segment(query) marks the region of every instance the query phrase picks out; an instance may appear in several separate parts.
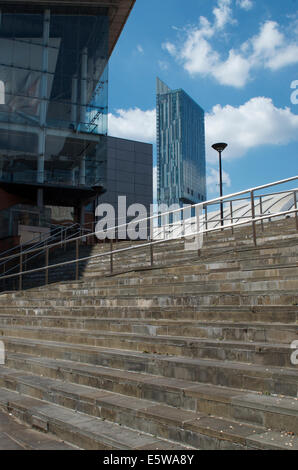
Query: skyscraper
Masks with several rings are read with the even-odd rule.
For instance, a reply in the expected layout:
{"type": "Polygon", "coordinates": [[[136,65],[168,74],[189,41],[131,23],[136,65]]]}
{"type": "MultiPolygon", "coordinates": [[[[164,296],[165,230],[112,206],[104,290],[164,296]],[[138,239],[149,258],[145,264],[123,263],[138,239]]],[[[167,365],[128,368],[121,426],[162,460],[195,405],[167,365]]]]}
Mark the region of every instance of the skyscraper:
{"type": "Polygon", "coordinates": [[[172,90],[157,77],[157,201],[158,205],[165,204],[169,206],[175,204],[181,205],[188,204],[192,205],[204,201],[206,197],[206,177],[205,144],[204,110],[181,89],[172,90]]]}

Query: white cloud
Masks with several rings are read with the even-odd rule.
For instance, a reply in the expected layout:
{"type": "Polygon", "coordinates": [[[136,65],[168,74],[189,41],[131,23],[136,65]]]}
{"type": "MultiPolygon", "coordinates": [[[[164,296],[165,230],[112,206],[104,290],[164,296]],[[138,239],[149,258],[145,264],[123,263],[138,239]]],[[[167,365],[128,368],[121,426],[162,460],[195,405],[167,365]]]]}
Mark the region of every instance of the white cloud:
{"type": "MultiPolygon", "coordinates": [[[[212,164],[218,162],[218,155],[210,146],[216,142],[222,141],[229,143],[228,147],[223,153],[223,158],[229,160],[243,157],[248,151],[267,145],[284,145],[298,141],[298,115],[293,114],[289,108],[277,108],[269,97],[255,97],[238,107],[229,105],[224,106],[218,105],[214,106],[210,113],[206,113],[206,149],[207,161],[212,164]]],[[[115,114],[109,114],[109,135],[146,142],[155,143],[156,139],[156,110],[142,110],[138,108],[117,110],[115,114]]]]}
{"type": "MultiPolygon", "coordinates": [[[[208,193],[214,194],[219,192],[219,169],[209,168],[206,180],[207,189],[208,193]]],[[[223,170],[222,175],[223,179],[223,183],[228,189],[231,185],[231,180],[229,174],[223,170]]]]}
{"type": "Polygon", "coordinates": [[[254,5],[252,0],[237,0],[237,2],[236,2],[239,7],[247,11],[251,10],[252,9],[254,5]]]}
{"type": "Polygon", "coordinates": [[[162,44],[162,48],[167,51],[170,55],[176,55],[176,48],[173,44],[169,42],[166,42],[162,44]]]}
{"type": "Polygon", "coordinates": [[[273,56],[268,60],[266,65],[269,69],[273,70],[277,70],[286,66],[294,64],[298,62],[298,45],[292,44],[290,45],[285,47],[281,50],[276,51],[276,53],[271,55],[273,56]]]}
{"type": "Polygon", "coordinates": [[[284,38],[283,34],[279,32],[277,23],[273,21],[267,21],[261,26],[259,34],[253,37],[250,41],[251,45],[253,49],[254,56],[265,60],[271,57],[274,52],[278,47],[282,46],[284,42],[284,38]]]}
{"type": "Polygon", "coordinates": [[[117,137],[151,143],[156,141],[156,110],[151,110],[143,111],[138,108],[132,108],[127,110],[117,109],[115,114],[109,113],[108,117],[109,129],[109,135],[117,137]]]}
{"type": "Polygon", "coordinates": [[[214,67],[213,73],[214,77],[223,85],[228,85],[236,87],[243,87],[248,81],[250,77],[250,63],[240,55],[235,52],[234,50],[230,50],[228,59],[224,62],[219,62],[217,66],[214,67]]]}
{"type": "Polygon", "coordinates": [[[285,145],[293,141],[298,141],[298,115],[293,114],[289,108],[279,108],[275,107],[271,99],[263,97],[255,97],[239,107],[216,105],[209,114],[206,114],[206,147],[207,161],[212,162],[217,161],[217,153],[210,147],[213,143],[221,141],[229,143],[228,147],[223,153],[223,158],[227,159],[240,158],[251,149],[266,145],[285,145]]]}
{"type": "Polygon", "coordinates": [[[231,0],[218,0],[218,2],[217,6],[213,9],[213,13],[215,18],[215,27],[218,29],[222,29],[229,23],[234,23],[235,21],[232,15],[231,0]]]}
{"type": "MultiPolygon", "coordinates": [[[[226,57],[214,48],[212,40],[225,29],[229,23],[235,23],[232,16],[231,0],[218,0],[217,6],[213,10],[214,20],[212,24],[206,17],[200,16],[197,26],[187,26],[183,31],[182,38],[180,33],[176,44],[168,41],[161,46],[191,75],[211,76],[221,84],[241,88],[252,78],[252,73],[259,68],[266,68],[274,71],[292,64],[298,63],[298,46],[297,35],[290,24],[288,31],[288,37],[281,31],[278,22],[268,21],[262,24],[258,33],[239,45],[239,48],[229,50],[226,57]]],[[[239,0],[238,3],[241,8],[248,9],[252,7],[250,0],[239,0]]]]}

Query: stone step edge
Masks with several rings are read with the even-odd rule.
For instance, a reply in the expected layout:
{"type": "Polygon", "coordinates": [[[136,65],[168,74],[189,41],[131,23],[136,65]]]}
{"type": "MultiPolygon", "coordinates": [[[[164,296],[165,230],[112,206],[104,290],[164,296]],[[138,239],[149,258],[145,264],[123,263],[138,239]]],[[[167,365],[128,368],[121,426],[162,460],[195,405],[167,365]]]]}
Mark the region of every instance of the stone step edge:
{"type": "Polygon", "coordinates": [[[19,393],[1,388],[0,391],[0,407],[21,419],[24,417],[27,424],[44,432],[50,432],[74,445],[78,445],[83,442],[88,443],[91,449],[110,450],[141,450],[147,446],[163,446],[166,447],[177,444],[178,449],[193,449],[190,447],[155,437],[146,433],[138,431],[104,420],[71,410],[59,405],[26,396],[19,393]],[[131,445],[126,442],[129,440],[120,436],[122,428],[126,438],[129,433],[131,445]],[[101,432],[96,432],[97,427],[101,427],[101,432]],[[65,433],[69,437],[65,440],[65,433]],[[143,440],[143,445],[139,442],[143,440]]]}
{"type": "MultiPolygon", "coordinates": [[[[180,336],[168,335],[169,336],[163,335],[152,336],[133,333],[117,332],[103,331],[98,333],[98,335],[94,335],[94,331],[82,330],[83,329],[67,328],[43,327],[42,332],[50,333],[57,333],[76,336],[84,335],[84,336],[96,339],[120,338],[122,340],[126,340],[134,342],[151,340],[151,342],[155,343],[166,341],[170,343],[170,346],[183,347],[192,346],[187,343],[191,342],[203,347],[226,347],[252,350],[260,348],[268,349],[270,352],[284,350],[284,353],[288,351],[290,356],[291,352],[291,346],[284,343],[275,343],[256,341],[227,340],[180,336]]],[[[51,344],[52,340],[43,339],[31,337],[30,338],[18,336],[6,336],[2,334],[3,339],[10,338],[41,341],[51,344]]],[[[40,332],[40,327],[16,325],[14,325],[14,329],[25,331],[40,332]]],[[[64,344],[70,345],[100,348],[100,346],[87,345],[83,343],[73,343],[65,340],[64,344]]],[[[11,326],[1,326],[2,333],[6,330],[11,330],[11,326]]]]}
{"type": "MultiPolygon", "coordinates": [[[[278,278],[262,278],[252,279],[254,278],[234,280],[236,279],[204,280],[197,280],[185,281],[179,280],[177,283],[174,278],[172,282],[131,284],[104,285],[86,286],[82,288],[72,288],[60,290],[53,290],[47,291],[47,300],[55,299],[62,300],[64,295],[66,299],[73,299],[78,294],[80,298],[88,295],[92,295],[92,291],[128,290],[126,291],[144,289],[149,288],[154,290],[159,288],[176,287],[195,287],[193,286],[203,287],[207,284],[210,286],[218,286],[219,290],[224,285],[239,284],[239,286],[248,284],[267,283],[274,283],[296,282],[298,287],[298,271],[297,273],[297,277],[291,276],[284,279],[278,278]],[[82,295],[75,293],[78,291],[87,291],[90,293],[82,295]]],[[[24,291],[25,295],[13,296],[12,295],[11,300],[25,300],[29,298],[33,300],[38,300],[43,298],[41,297],[34,297],[35,293],[41,295],[45,292],[35,290],[34,292],[30,290],[30,294],[24,291]]],[[[263,292],[263,288],[260,290],[254,288],[253,292],[263,292]]],[[[243,290],[238,288],[239,292],[252,292],[249,290],[243,290]]],[[[283,292],[288,289],[281,290],[279,286],[278,290],[283,292]]],[[[222,292],[235,292],[227,290],[222,292]]],[[[206,291],[202,291],[199,293],[203,293],[206,291]]],[[[132,296],[136,294],[128,294],[132,296]]],[[[96,298],[98,295],[94,295],[96,298]]]]}
{"type": "MultiPolygon", "coordinates": [[[[292,431],[298,429],[298,399],[293,397],[289,397],[273,395],[269,396],[263,395],[259,392],[254,392],[211,385],[189,383],[175,379],[167,379],[168,385],[164,382],[160,384],[159,391],[171,390],[171,385],[175,386],[177,393],[181,393],[190,400],[203,400],[213,404],[212,409],[214,410],[214,404],[219,405],[222,411],[222,405],[241,407],[243,409],[256,410],[278,416],[279,421],[292,415],[297,425],[292,431]],[[179,384],[181,384],[181,388],[179,391],[179,384]]],[[[48,375],[42,377],[26,370],[18,369],[11,369],[7,367],[1,367],[0,374],[1,380],[7,372],[7,379],[13,382],[17,379],[20,382],[25,381],[29,377],[28,385],[33,387],[30,377],[38,377],[48,383],[50,379],[51,382],[59,384],[58,391],[65,382],[56,378],[54,379],[48,375]],[[14,377],[16,373],[19,377],[14,377]]],[[[69,382],[82,391],[95,391],[99,389],[74,382],[69,382]]],[[[108,396],[124,396],[130,399],[134,399],[133,395],[112,392],[109,390],[101,389],[108,396]]],[[[180,408],[190,412],[196,412],[198,405],[193,404],[193,410],[188,407],[180,408]]],[[[153,401],[149,400],[155,405],[164,403],[164,399],[153,401]]],[[[55,367],[66,367],[64,363],[59,361],[55,367]]],[[[65,389],[71,399],[75,392],[65,389]]],[[[135,373],[136,388],[140,375],[135,373]]],[[[235,417],[226,416],[225,418],[238,422],[235,417]]],[[[45,364],[42,372],[46,372],[46,367],[50,368],[50,364],[45,364]]],[[[260,423],[247,422],[247,424],[260,425],[260,423]]],[[[147,403],[148,399],[137,398],[147,403]]],[[[82,393],[79,393],[77,397],[82,398],[82,393]]],[[[71,364],[67,366],[71,371],[71,364]]],[[[131,373],[129,379],[132,382],[131,373]]],[[[215,416],[213,410],[213,415],[218,418],[218,414],[215,416]]],[[[41,359],[38,363],[42,363],[41,359]]],[[[197,412],[202,415],[200,411],[197,412]]]]}
{"type": "MultiPolygon", "coordinates": [[[[289,377],[298,383],[298,377],[294,368],[275,366],[268,366],[239,362],[225,361],[210,359],[195,359],[187,357],[164,355],[150,354],[133,351],[108,348],[79,345],[79,346],[62,343],[45,341],[41,341],[6,337],[10,344],[29,346],[39,345],[45,348],[60,350],[76,350],[80,353],[86,351],[103,354],[107,357],[117,356],[120,359],[130,360],[134,359],[143,363],[148,364],[151,360],[154,364],[158,361],[162,363],[171,365],[175,364],[181,366],[182,364],[198,368],[199,365],[207,367],[215,367],[221,370],[234,370],[246,372],[249,376],[252,370],[255,377],[264,377],[268,378],[289,377]]],[[[79,362],[79,364],[86,364],[86,366],[93,366],[95,364],[79,362]]],[[[147,372],[143,372],[144,375],[149,377],[153,375],[147,372]]],[[[40,357],[32,354],[27,354],[33,358],[40,357]]],[[[108,369],[112,369],[109,365],[104,367],[108,369]]],[[[12,351],[6,351],[11,355],[12,351]]],[[[158,377],[169,377],[161,375],[158,377]]],[[[60,358],[56,360],[64,360],[60,358]]],[[[123,371],[126,369],[118,369],[123,371]]],[[[103,367],[101,364],[99,367],[103,367]]],[[[129,372],[133,372],[131,369],[129,372]]]]}
{"type": "MultiPolygon", "coordinates": [[[[11,319],[12,321],[20,319],[25,320],[29,319],[30,321],[35,320],[39,321],[42,320],[63,320],[68,322],[83,323],[93,322],[104,323],[122,323],[124,324],[151,325],[159,327],[177,326],[181,327],[185,326],[186,327],[192,325],[199,328],[216,327],[224,328],[241,329],[270,329],[283,328],[291,330],[294,328],[298,328],[298,320],[296,323],[268,322],[263,322],[251,321],[251,322],[219,320],[214,321],[185,319],[181,320],[171,319],[150,319],[135,317],[128,318],[126,317],[103,317],[97,318],[85,316],[70,316],[40,315],[27,315],[27,316],[16,314],[12,317],[11,314],[0,313],[0,329],[1,327],[1,319],[11,319]]],[[[56,328],[59,330],[64,327],[57,326],[48,328],[56,328]]],[[[15,326],[23,326],[18,324],[15,326]]]]}
{"type": "MultiPolygon", "coordinates": [[[[227,419],[192,411],[184,411],[167,405],[159,404],[146,400],[137,398],[137,407],[135,400],[130,397],[124,397],[116,393],[104,391],[85,386],[79,385],[72,387],[78,389],[69,392],[66,385],[63,390],[63,382],[55,379],[45,379],[27,373],[28,377],[22,376],[18,377],[16,374],[20,375],[20,371],[8,371],[8,376],[17,388],[13,390],[18,392],[18,385],[23,384],[33,391],[37,391],[42,395],[44,388],[49,388],[49,393],[60,394],[61,398],[66,394],[66,397],[76,400],[76,407],[78,407],[80,401],[86,399],[89,404],[94,406],[99,405],[102,414],[101,418],[108,419],[109,415],[108,413],[111,406],[115,408],[121,413],[128,413],[133,412],[136,419],[144,419],[157,423],[161,420],[163,426],[171,426],[180,431],[188,431],[188,425],[198,420],[200,421],[207,417],[211,431],[211,435],[208,428],[200,427],[200,434],[205,434],[210,437],[215,437],[223,440],[237,439],[237,443],[245,444],[245,439],[238,440],[238,436],[237,431],[233,431],[234,427],[242,427],[247,430],[251,430],[251,435],[264,433],[268,430],[262,426],[250,423],[241,423],[231,419],[227,419]],[[229,433],[219,432],[214,436],[214,429],[219,422],[219,418],[222,427],[230,428],[229,433]],[[29,377],[37,377],[41,382],[39,385],[31,382],[29,377]],[[153,412],[158,406],[158,416],[153,412]],[[90,392],[94,394],[92,398],[90,392]],[[43,379],[45,383],[42,384],[43,379]],[[212,420],[214,424],[212,427],[212,420]]],[[[140,431],[140,424],[136,423],[134,430],[140,431]]],[[[23,391],[20,393],[29,394],[30,390],[23,391]]],[[[73,409],[69,402],[69,406],[65,405],[68,408],[73,409]]],[[[122,424],[114,420],[117,424],[122,424]]],[[[183,445],[188,445],[184,441],[183,445]]],[[[91,416],[95,415],[86,413],[91,416]]],[[[41,400],[51,403],[46,400],[41,400]]]]}
{"type": "MultiPolygon", "coordinates": [[[[147,266],[143,267],[128,269],[124,271],[117,271],[112,274],[98,271],[98,275],[93,276],[89,275],[85,278],[89,281],[96,280],[99,278],[109,278],[121,276],[131,273],[135,273],[145,271],[151,271],[168,269],[193,266],[193,263],[182,264],[181,264],[167,266],[161,265],[153,267],[147,266]]],[[[84,284],[85,280],[83,279],[77,281],[73,280],[63,281],[57,281],[50,284],[51,286],[57,285],[57,286],[61,285],[77,283],[84,284]]],[[[9,295],[13,293],[19,293],[19,290],[0,291],[0,295],[9,295]]],[[[288,265],[282,265],[278,265],[270,266],[266,267],[269,269],[279,269],[286,268],[288,265]]],[[[212,272],[223,272],[227,270],[220,268],[212,270],[212,272]]],[[[34,287],[31,289],[35,289],[39,291],[45,289],[47,286],[41,286],[38,288],[34,287]]],[[[256,267],[249,269],[244,270],[248,271],[260,269],[264,269],[263,265],[262,267],[256,267]]],[[[235,271],[239,268],[231,269],[227,268],[228,272],[229,270],[235,271]]],[[[218,260],[218,262],[228,262],[226,261],[218,260]]],[[[287,267],[295,267],[295,265],[290,265],[287,267]]],[[[234,260],[230,262],[235,262],[234,260]]]]}
{"type": "MultiPolygon", "coordinates": [[[[137,300],[160,297],[177,298],[195,298],[205,296],[217,295],[224,296],[243,296],[250,297],[260,295],[279,295],[289,296],[298,295],[296,290],[283,290],[273,289],[264,293],[264,290],[247,291],[235,290],[220,292],[221,291],[203,292],[198,292],[197,294],[193,292],[176,294],[172,293],[169,294],[165,293],[157,293],[147,294],[145,293],[140,295],[135,293],[124,295],[126,294],[121,294],[114,296],[118,299],[124,299],[137,298],[137,300]]],[[[74,296],[72,297],[59,299],[55,298],[45,298],[19,299],[12,299],[8,306],[4,303],[0,304],[0,307],[8,308],[13,301],[17,304],[13,307],[19,307],[18,302],[38,302],[55,301],[53,300],[67,302],[74,301],[78,302],[91,298],[87,295],[83,296],[74,296]]],[[[111,295],[105,294],[105,295],[92,296],[92,300],[111,299],[111,295]]],[[[90,305],[86,305],[87,308],[90,305]]]]}

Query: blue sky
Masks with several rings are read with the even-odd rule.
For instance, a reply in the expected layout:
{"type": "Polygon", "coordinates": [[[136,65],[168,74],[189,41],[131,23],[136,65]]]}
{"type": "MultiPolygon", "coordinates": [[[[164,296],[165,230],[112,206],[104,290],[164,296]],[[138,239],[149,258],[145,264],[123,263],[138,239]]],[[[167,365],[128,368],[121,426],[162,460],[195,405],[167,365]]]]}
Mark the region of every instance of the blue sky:
{"type": "Polygon", "coordinates": [[[209,146],[216,141],[225,141],[230,145],[223,155],[225,194],[296,175],[298,167],[298,106],[292,98],[298,98],[298,0],[137,0],[134,8],[110,60],[109,111],[109,135],[155,143],[155,83],[157,75],[173,89],[182,88],[203,107],[206,113],[206,141],[208,197],[215,197],[218,193],[217,177],[218,173],[217,155],[209,146]],[[296,81],[297,91],[291,88],[291,84],[296,81]]]}

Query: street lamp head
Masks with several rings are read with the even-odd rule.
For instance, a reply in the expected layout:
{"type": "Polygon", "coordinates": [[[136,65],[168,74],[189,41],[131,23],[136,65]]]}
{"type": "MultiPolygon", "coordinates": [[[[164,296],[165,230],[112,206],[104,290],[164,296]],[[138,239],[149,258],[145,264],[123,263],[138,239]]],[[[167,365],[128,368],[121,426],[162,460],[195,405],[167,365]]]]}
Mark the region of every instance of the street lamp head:
{"type": "Polygon", "coordinates": [[[229,144],[223,143],[217,143],[212,145],[212,148],[218,152],[222,152],[228,145],[229,144]]]}

